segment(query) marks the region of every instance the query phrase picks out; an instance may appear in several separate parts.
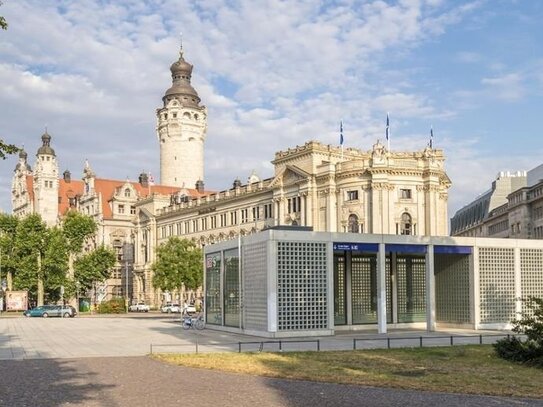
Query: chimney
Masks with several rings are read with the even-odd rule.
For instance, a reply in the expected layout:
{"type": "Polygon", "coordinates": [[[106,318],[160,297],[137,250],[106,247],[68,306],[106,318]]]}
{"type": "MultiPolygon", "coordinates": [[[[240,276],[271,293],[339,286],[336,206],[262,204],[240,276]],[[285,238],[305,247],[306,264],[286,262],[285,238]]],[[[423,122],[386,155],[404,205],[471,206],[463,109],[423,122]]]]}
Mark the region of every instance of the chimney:
{"type": "Polygon", "coordinates": [[[70,183],[71,181],[71,174],[69,170],[65,170],[63,174],[63,178],[66,183],[70,183]]]}
{"type": "Polygon", "coordinates": [[[195,187],[196,189],[199,193],[203,193],[204,191],[204,182],[202,180],[198,180],[196,183],[195,187]]]}
{"type": "Polygon", "coordinates": [[[147,173],[143,172],[139,175],[139,182],[141,186],[145,188],[149,187],[149,182],[147,173]]]}

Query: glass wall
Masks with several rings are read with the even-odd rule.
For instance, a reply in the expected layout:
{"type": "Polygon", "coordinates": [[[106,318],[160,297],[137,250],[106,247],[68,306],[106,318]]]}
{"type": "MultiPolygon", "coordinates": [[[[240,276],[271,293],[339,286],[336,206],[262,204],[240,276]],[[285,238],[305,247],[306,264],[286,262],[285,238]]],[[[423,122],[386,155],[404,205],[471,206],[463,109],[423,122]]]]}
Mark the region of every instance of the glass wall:
{"type": "Polygon", "coordinates": [[[241,301],[240,294],[239,258],[238,249],[236,248],[224,252],[224,325],[234,327],[240,327],[240,305],[241,301]]]}
{"type": "Polygon", "coordinates": [[[209,324],[222,325],[221,298],[221,281],[220,277],[221,261],[221,252],[211,253],[206,255],[206,295],[205,300],[206,322],[209,324]]]}

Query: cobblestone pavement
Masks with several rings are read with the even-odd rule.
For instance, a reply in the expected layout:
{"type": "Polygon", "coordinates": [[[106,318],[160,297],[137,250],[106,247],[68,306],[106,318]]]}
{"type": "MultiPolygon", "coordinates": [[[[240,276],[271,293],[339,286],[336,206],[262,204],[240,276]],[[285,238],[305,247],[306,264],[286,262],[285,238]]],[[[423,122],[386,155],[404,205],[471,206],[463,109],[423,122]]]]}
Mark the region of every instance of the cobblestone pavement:
{"type": "Polygon", "coordinates": [[[0,363],[0,406],[31,407],[77,406],[94,407],[210,406],[261,407],[289,406],[304,407],[337,406],[395,407],[428,406],[450,407],[465,406],[476,407],[543,406],[543,400],[533,400],[408,391],[274,379],[187,368],[164,364],[147,357],[120,357],[110,358],[8,360],[0,363]]]}
{"type": "MultiPolygon", "coordinates": [[[[339,333],[333,337],[284,339],[281,344],[272,339],[222,332],[210,329],[199,331],[182,329],[178,316],[168,316],[164,314],[145,314],[139,315],[129,314],[117,317],[37,318],[11,317],[0,318],[0,360],[5,360],[123,356],[142,356],[154,352],[195,352],[197,346],[199,352],[225,351],[239,351],[239,342],[243,342],[242,350],[284,350],[329,350],[352,349],[356,338],[356,348],[386,347],[388,341],[392,347],[411,346],[420,346],[421,340],[424,346],[450,345],[450,335],[454,335],[454,344],[478,343],[480,339],[474,331],[455,331],[428,333],[424,331],[395,331],[385,335],[379,335],[374,331],[339,333]],[[468,339],[462,335],[471,335],[468,339]]],[[[483,338],[484,342],[494,341],[494,337],[483,338]]]]}

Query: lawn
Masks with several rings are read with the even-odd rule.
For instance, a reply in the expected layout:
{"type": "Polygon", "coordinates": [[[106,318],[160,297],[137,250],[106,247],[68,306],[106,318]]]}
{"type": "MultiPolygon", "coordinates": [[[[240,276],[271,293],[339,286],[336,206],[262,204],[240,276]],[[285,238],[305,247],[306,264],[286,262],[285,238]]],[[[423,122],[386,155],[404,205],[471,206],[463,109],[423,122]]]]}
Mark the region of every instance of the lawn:
{"type": "Polygon", "coordinates": [[[498,358],[490,345],[474,346],[467,346],[373,350],[320,352],[248,353],[172,354],[152,354],[153,358],[169,363],[190,367],[219,370],[229,372],[279,378],[406,389],[458,393],[543,398],[543,369],[515,364],[498,358]]]}

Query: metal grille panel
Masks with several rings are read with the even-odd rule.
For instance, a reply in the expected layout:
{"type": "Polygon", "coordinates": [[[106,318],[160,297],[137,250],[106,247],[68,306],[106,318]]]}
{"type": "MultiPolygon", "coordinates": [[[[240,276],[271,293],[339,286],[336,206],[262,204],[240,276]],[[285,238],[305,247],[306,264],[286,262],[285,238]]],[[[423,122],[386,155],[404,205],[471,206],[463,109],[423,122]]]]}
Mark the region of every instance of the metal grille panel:
{"type": "Polygon", "coordinates": [[[510,248],[479,248],[479,262],[480,302],[480,323],[509,323],[515,316],[515,290],[514,267],[514,249],[510,248]]]}
{"type": "MultiPolygon", "coordinates": [[[[543,250],[539,249],[520,249],[521,263],[521,294],[522,298],[526,298],[532,296],[540,298],[543,298],[543,250]]],[[[533,312],[527,308],[523,301],[522,308],[522,312],[531,314],[533,312]]]]}
{"type": "Polygon", "coordinates": [[[278,300],[278,330],[282,331],[291,330],[305,330],[328,329],[327,305],[327,255],[325,243],[302,242],[278,242],[277,251],[278,259],[277,266],[278,300]]]}
{"type": "Polygon", "coordinates": [[[267,247],[266,242],[243,246],[242,263],[243,295],[243,304],[245,328],[264,331],[268,330],[267,323],[268,319],[267,304],[268,295],[267,272],[267,247]]]}
{"type": "Polygon", "coordinates": [[[425,279],[425,258],[413,256],[403,256],[397,255],[397,262],[398,290],[397,296],[398,298],[398,322],[418,322],[425,321],[426,316],[425,279]]]}
{"type": "Polygon", "coordinates": [[[435,268],[436,272],[435,276],[436,296],[436,319],[439,322],[454,323],[470,323],[470,275],[469,271],[470,261],[470,257],[466,255],[450,255],[440,254],[435,256],[435,268]]]}

